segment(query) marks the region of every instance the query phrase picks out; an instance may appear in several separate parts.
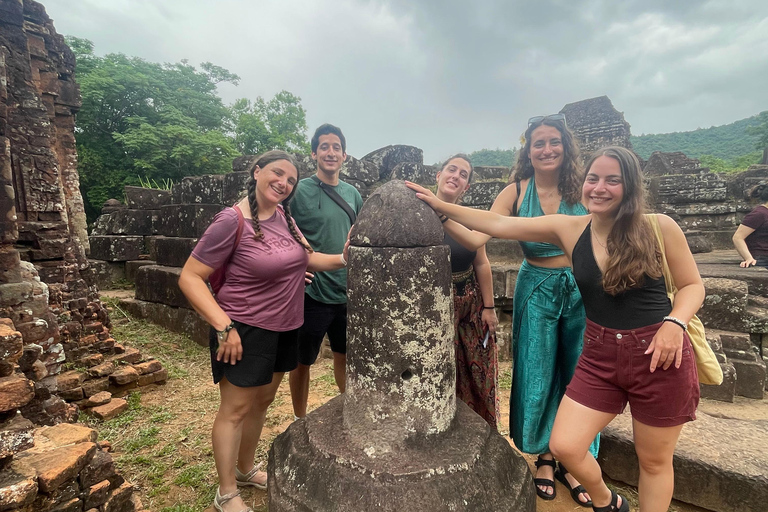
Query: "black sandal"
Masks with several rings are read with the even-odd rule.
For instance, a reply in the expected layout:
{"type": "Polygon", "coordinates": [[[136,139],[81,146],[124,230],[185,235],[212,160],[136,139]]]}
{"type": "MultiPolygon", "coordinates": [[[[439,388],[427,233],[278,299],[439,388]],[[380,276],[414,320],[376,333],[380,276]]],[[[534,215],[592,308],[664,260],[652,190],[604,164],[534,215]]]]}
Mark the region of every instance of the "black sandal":
{"type": "Polygon", "coordinates": [[[586,490],[582,485],[578,485],[572,488],[566,478],[568,471],[562,463],[563,462],[558,462],[558,467],[554,474],[555,478],[569,489],[572,499],[579,505],[585,507],[591,507],[593,501],[589,500],[585,502],[580,499],[579,498],[582,493],[587,494],[586,490]]]}
{"type": "MultiPolygon", "coordinates": [[[[545,500],[554,500],[556,496],[556,489],[554,480],[543,478],[534,478],[534,483],[536,486],[536,492],[539,497],[545,500]],[[540,489],[538,486],[552,487],[552,494],[548,493],[544,490],[540,489]]],[[[540,454],[535,462],[535,466],[537,470],[542,466],[549,466],[556,470],[556,461],[553,459],[543,459],[540,454]]]]}
{"type": "Polygon", "coordinates": [[[616,493],[615,491],[611,491],[612,498],[610,504],[604,507],[592,507],[594,512],[630,512],[628,501],[624,497],[616,493]],[[618,498],[621,497],[622,501],[621,507],[618,507],[618,498]]]}

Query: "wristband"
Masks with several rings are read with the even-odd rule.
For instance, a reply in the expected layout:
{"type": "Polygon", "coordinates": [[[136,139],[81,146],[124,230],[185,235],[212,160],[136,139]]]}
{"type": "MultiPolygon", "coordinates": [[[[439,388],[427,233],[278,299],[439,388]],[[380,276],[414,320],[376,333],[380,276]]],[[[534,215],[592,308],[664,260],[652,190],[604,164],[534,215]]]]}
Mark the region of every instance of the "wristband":
{"type": "Polygon", "coordinates": [[[444,223],[449,219],[448,216],[444,215],[440,216],[440,222],[443,223],[444,223]]]}
{"type": "Polygon", "coordinates": [[[483,309],[489,310],[491,309],[495,309],[495,306],[483,306],[483,309]]]}
{"type": "Polygon", "coordinates": [[[345,267],[347,266],[347,262],[344,257],[343,253],[341,253],[340,256],[341,261],[343,266],[345,267]]]}
{"type": "Polygon", "coordinates": [[[672,316],[665,316],[662,321],[665,322],[671,322],[679,326],[685,331],[687,330],[687,323],[683,321],[682,320],[672,316]]]}

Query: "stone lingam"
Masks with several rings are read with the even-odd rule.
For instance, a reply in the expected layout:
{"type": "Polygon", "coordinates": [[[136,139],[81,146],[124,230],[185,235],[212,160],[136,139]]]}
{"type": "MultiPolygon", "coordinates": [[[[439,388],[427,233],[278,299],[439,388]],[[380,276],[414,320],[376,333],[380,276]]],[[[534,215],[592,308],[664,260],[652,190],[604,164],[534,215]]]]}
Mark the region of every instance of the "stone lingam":
{"type": "Polygon", "coordinates": [[[455,395],[455,361],[453,341],[450,253],[443,241],[443,229],[435,213],[400,181],[391,181],[372,194],[363,207],[352,231],[348,283],[348,343],[346,392],[296,422],[276,438],[269,452],[268,475],[269,508],[270,512],[351,511],[535,511],[535,488],[526,462],[509,443],[455,395]]]}

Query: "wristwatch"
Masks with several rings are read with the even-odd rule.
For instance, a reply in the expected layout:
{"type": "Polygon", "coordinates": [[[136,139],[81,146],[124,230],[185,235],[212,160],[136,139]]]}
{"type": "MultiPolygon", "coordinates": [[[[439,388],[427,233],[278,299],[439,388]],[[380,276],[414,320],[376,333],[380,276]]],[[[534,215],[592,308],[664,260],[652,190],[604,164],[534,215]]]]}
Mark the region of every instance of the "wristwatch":
{"type": "Polygon", "coordinates": [[[220,330],[216,330],[217,340],[219,344],[220,344],[226,341],[228,334],[229,331],[234,328],[234,321],[231,321],[229,325],[227,325],[224,329],[220,330]]]}

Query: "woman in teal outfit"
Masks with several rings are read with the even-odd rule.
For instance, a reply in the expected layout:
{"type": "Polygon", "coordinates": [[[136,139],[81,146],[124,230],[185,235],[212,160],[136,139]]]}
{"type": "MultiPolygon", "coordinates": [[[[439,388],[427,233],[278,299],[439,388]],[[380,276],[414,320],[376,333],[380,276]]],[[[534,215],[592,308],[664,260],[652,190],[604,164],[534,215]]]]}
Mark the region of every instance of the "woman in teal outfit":
{"type": "MultiPolygon", "coordinates": [[[[586,320],[582,301],[566,257],[558,247],[550,244],[521,242],[525,258],[518,274],[514,298],[513,335],[513,378],[510,408],[510,435],[518,449],[526,453],[538,454],[536,479],[537,493],[542,499],[551,500],[556,496],[554,477],[568,487],[575,502],[583,506],[591,506],[591,502],[583,487],[561,465],[558,469],[549,449],[549,440],[557,409],[575,369],[581,350],[586,320]]],[[[579,150],[562,114],[530,118],[525,135],[525,146],[520,152],[510,183],[496,199],[490,211],[505,215],[533,217],[551,214],[584,215],[588,212],[581,202],[582,167],[579,162],[579,150]]],[[[486,243],[490,237],[482,233],[472,232],[455,222],[449,221],[443,225],[450,235],[468,248],[473,249],[486,243]]],[[[596,456],[599,442],[597,437],[589,452],[596,456]]]]}

